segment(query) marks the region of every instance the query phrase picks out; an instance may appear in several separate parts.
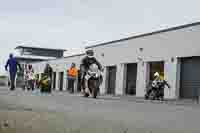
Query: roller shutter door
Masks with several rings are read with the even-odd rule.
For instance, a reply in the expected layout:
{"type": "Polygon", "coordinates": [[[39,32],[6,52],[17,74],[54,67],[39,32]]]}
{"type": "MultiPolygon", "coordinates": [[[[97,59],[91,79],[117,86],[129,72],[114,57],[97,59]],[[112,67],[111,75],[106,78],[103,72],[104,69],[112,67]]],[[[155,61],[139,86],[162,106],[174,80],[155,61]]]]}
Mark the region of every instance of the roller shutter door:
{"type": "Polygon", "coordinates": [[[192,98],[195,93],[195,89],[200,89],[200,57],[191,57],[189,58],[185,58],[181,59],[181,80],[180,97],[183,98],[192,98]]]}

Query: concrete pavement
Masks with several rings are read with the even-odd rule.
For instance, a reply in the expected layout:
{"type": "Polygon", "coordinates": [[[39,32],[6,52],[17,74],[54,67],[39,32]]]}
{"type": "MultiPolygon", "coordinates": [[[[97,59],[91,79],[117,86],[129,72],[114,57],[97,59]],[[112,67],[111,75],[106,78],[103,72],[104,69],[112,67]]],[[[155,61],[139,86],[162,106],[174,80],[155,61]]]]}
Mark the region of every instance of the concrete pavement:
{"type": "Polygon", "coordinates": [[[57,92],[52,95],[41,95],[36,93],[17,91],[11,92],[1,89],[0,92],[0,121],[10,120],[9,121],[11,128],[1,128],[1,132],[9,133],[16,132],[24,133],[25,132],[38,133],[43,132],[74,133],[103,133],[101,132],[110,133],[158,133],[199,133],[200,129],[199,125],[200,121],[200,107],[196,105],[186,106],[170,104],[155,104],[148,102],[138,102],[122,100],[116,100],[103,98],[99,99],[83,98],[76,95],[71,95],[65,92],[63,93],[57,92]]]}

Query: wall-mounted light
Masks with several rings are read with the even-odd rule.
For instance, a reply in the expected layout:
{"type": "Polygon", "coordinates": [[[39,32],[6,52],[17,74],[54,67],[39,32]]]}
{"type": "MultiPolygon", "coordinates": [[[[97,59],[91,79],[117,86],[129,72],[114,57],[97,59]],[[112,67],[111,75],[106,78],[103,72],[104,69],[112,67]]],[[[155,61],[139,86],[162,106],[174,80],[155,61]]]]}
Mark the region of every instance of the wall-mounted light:
{"type": "Polygon", "coordinates": [[[140,57],[136,58],[140,61],[142,61],[142,58],[140,57]]]}
{"type": "Polygon", "coordinates": [[[174,57],[172,57],[171,60],[172,64],[174,61],[174,57]]]}
{"type": "Polygon", "coordinates": [[[142,66],[144,66],[144,60],[142,63],[142,66]]]}
{"type": "Polygon", "coordinates": [[[143,50],[143,48],[139,48],[139,51],[142,52],[143,50]]]}

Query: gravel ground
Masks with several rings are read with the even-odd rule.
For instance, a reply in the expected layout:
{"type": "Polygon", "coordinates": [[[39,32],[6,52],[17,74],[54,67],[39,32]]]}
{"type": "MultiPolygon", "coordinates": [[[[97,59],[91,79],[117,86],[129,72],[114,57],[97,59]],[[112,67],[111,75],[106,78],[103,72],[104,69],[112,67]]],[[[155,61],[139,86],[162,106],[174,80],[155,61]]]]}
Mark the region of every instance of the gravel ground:
{"type": "Polygon", "coordinates": [[[126,101],[107,99],[97,99],[85,98],[75,95],[71,95],[65,92],[57,92],[50,95],[42,95],[36,92],[32,93],[19,91],[9,92],[4,89],[0,89],[0,120],[1,124],[0,133],[41,133],[103,133],[173,133],[199,133],[200,129],[199,125],[200,121],[200,107],[196,105],[190,106],[180,106],[164,104],[155,104],[147,102],[139,103],[132,101],[126,101]]]}

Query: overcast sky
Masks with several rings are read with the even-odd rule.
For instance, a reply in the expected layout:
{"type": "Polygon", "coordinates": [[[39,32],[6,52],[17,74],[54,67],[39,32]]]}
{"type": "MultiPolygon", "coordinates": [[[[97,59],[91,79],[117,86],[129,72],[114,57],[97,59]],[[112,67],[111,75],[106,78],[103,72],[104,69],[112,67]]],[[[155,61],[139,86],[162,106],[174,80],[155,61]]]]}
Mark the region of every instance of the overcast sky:
{"type": "Polygon", "coordinates": [[[96,44],[96,43],[108,41],[147,32],[182,24],[200,21],[200,7],[199,9],[200,1],[198,0],[0,0],[0,39],[1,51],[0,61],[1,67],[0,72],[4,72],[3,66],[8,55],[12,51],[14,47],[20,44],[29,45],[29,44],[42,47],[63,48],[83,47],[88,44],[96,44]]]}

